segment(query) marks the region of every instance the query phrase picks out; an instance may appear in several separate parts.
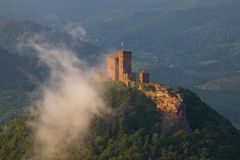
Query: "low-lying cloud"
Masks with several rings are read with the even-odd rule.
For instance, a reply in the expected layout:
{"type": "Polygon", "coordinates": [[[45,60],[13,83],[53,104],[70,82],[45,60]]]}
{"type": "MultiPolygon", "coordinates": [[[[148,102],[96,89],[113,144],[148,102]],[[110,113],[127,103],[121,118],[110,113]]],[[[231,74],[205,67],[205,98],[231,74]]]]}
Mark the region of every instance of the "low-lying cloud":
{"type": "Polygon", "coordinates": [[[37,55],[40,61],[48,67],[50,75],[46,82],[39,87],[39,98],[34,104],[34,106],[31,112],[34,118],[29,123],[33,129],[34,135],[34,159],[68,159],[67,145],[73,142],[83,143],[83,139],[88,133],[91,120],[102,111],[106,110],[100,91],[95,86],[93,81],[94,77],[92,70],[87,67],[86,63],[78,59],[76,55],[72,51],[68,50],[63,47],[57,47],[47,44],[30,43],[32,48],[37,51],[37,55]]]}

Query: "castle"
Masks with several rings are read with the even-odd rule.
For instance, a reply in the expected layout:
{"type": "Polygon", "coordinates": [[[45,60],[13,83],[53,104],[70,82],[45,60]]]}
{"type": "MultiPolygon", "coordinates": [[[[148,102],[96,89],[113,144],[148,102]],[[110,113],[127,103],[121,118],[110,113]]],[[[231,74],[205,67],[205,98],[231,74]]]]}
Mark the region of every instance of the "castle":
{"type": "MultiPolygon", "coordinates": [[[[136,82],[137,80],[136,75],[137,74],[132,72],[132,52],[130,51],[117,51],[116,55],[109,56],[107,61],[108,75],[109,80],[122,82],[128,85],[132,82],[136,82]]],[[[141,83],[149,83],[150,81],[150,74],[146,71],[141,71],[138,76],[138,81],[141,83]]]]}
{"type": "Polygon", "coordinates": [[[145,95],[151,99],[156,103],[156,107],[161,111],[162,119],[163,119],[162,123],[164,124],[162,130],[167,133],[172,133],[177,129],[191,130],[186,118],[185,113],[185,106],[183,101],[183,97],[178,93],[164,86],[159,83],[150,83],[150,73],[144,70],[138,73],[138,80],[136,77],[136,73],[132,72],[132,51],[126,51],[120,50],[114,55],[109,56],[107,60],[107,79],[113,81],[122,82],[129,87],[133,87],[137,88],[145,93],[145,95]],[[171,119],[171,123],[169,123],[169,119],[171,119]],[[164,126],[168,126],[165,129],[164,126]]]}
{"type": "Polygon", "coordinates": [[[158,108],[162,111],[169,113],[173,113],[175,114],[182,113],[182,109],[184,109],[183,99],[181,95],[178,93],[171,90],[165,86],[164,86],[159,83],[154,83],[150,82],[150,73],[144,70],[139,73],[138,74],[138,80],[136,77],[136,73],[132,72],[132,52],[130,51],[126,51],[120,50],[114,55],[112,55],[108,57],[107,62],[107,79],[113,81],[122,82],[128,86],[129,87],[135,87],[142,91],[149,97],[154,100],[157,105],[157,109],[158,108]]]}

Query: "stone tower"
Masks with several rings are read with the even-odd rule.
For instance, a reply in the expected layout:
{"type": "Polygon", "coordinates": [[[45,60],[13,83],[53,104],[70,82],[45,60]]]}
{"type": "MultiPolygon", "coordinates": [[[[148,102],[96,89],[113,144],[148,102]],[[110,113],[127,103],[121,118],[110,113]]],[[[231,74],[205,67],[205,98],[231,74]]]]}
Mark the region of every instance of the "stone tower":
{"type": "Polygon", "coordinates": [[[109,79],[111,80],[118,81],[119,79],[119,60],[117,56],[110,56],[108,59],[107,64],[108,62],[108,71],[109,79]]]}
{"type": "Polygon", "coordinates": [[[130,51],[118,51],[117,54],[109,57],[108,58],[107,64],[108,68],[108,76],[109,80],[124,82],[127,86],[128,85],[132,82],[136,82],[136,74],[134,73],[132,73],[132,52],[130,51]]]}
{"type": "Polygon", "coordinates": [[[119,65],[119,71],[118,69],[119,77],[119,81],[123,81],[125,80],[127,75],[132,73],[131,67],[132,63],[132,53],[129,51],[118,51],[117,54],[119,65]]]}
{"type": "Polygon", "coordinates": [[[139,74],[139,82],[142,83],[149,83],[150,81],[150,76],[149,72],[145,71],[141,71],[139,74]]]}

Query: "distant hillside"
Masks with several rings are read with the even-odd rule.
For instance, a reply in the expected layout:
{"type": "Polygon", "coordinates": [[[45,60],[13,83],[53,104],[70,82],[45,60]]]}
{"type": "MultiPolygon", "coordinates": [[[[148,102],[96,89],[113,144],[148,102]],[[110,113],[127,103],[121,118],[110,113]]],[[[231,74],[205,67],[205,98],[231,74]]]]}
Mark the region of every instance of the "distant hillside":
{"type": "Polygon", "coordinates": [[[38,24],[27,21],[15,21],[9,20],[5,18],[0,18],[0,58],[0,65],[1,73],[0,71],[1,78],[0,83],[0,88],[4,87],[8,89],[13,88],[23,88],[33,85],[29,81],[31,74],[34,76],[38,76],[47,77],[43,75],[46,74],[46,67],[45,72],[41,73],[44,69],[38,62],[32,51],[27,49],[21,50],[18,49],[18,45],[21,44],[28,43],[28,41],[33,39],[37,37],[43,37],[43,43],[58,44],[64,44],[68,48],[76,52],[80,58],[86,60],[90,63],[94,63],[96,60],[95,56],[100,53],[100,49],[89,42],[82,40],[76,40],[72,37],[69,34],[54,30],[50,28],[42,26],[38,24]]]}
{"type": "Polygon", "coordinates": [[[154,79],[178,85],[198,85],[207,81],[211,80],[239,74],[239,46],[240,29],[239,8],[240,4],[239,1],[224,1],[223,4],[208,5],[170,11],[165,11],[160,9],[152,10],[139,10],[137,11],[131,10],[103,16],[86,22],[85,25],[89,32],[94,37],[98,38],[103,45],[110,47],[115,46],[123,40],[125,43],[125,47],[133,50],[140,59],[145,62],[143,67],[148,68],[156,74],[152,74],[154,79]]]}
{"type": "Polygon", "coordinates": [[[40,78],[40,76],[44,77],[45,72],[43,72],[43,67],[41,67],[38,63],[37,59],[32,56],[33,57],[25,56],[20,56],[17,54],[12,54],[7,51],[7,50],[0,48],[0,78],[0,89],[3,90],[10,90],[15,89],[13,90],[22,89],[28,89],[32,90],[35,85],[34,82],[31,82],[30,76],[32,73],[32,76],[37,76],[37,78],[40,78]]]}
{"type": "Polygon", "coordinates": [[[200,86],[200,88],[204,89],[205,90],[215,91],[236,92],[240,93],[240,76],[235,76],[237,77],[232,77],[220,79],[210,81],[200,86]]]}
{"type": "MultiPolygon", "coordinates": [[[[138,61],[142,60],[139,68],[147,68],[154,73],[152,77],[155,80],[170,84],[176,86],[184,86],[188,85],[193,86],[203,84],[211,80],[222,78],[229,76],[235,76],[239,74],[239,43],[240,29],[239,8],[240,4],[238,0],[151,0],[147,1],[141,0],[134,0],[130,1],[124,0],[120,2],[108,0],[104,0],[100,2],[93,0],[88,2],[72,0],[71,1],[63,0],[58,1],[54,0],[50,2],[43,1],[35,2],[32,0],[25,0],[21,1],[13,0],[12,1],[4,0],[0,2],[0,15],[11,17],[15,19],[28,19],[51,26],[62,28],[68,23],[79,23],[83,24],[92,38],[100,41],[99,45],[107,49],[116,47],[121,41],[125,41],[125,48],[131,49],[137,53],[138,61]]],[[[13,37],[4,34],[6,41],[2,45],[8,46],[8,39],[13,37]]],[[[28,22],[24,26],[34,25],[34,28],[40,28],[32,23],[28,22]]],[[[58,39],[56,35],[55,31],[50,31],[52,36],[58,39]]],[[[24,31],[29,30],[31,33],[31,28],[25,27],[24,31]]],[[[61,36],[66,38],[66,34],[61,36]]],[[[73,44],[70,40],[69,44],[73,44]]],[[[47,28],[42,30],[48,30],[47,28]]]]}
{"type": "Polygon", "coordinates": [[[6,91],[4,90],[0,90],[0,125],[1,125],[5,124],[19,116],[27,112],[27,107],[30,103],[31,102],[31,98],[30,93],[23,90],[15,89],[17,90],[10,90],[6,91]]]}
{"type": "Polygon", "coordinates": [[[45,27],[38,24],[27,21],[14,21],[4,18],[0,18],[0,124],[4,123],[14,118],[18,115],[22,113],[28,104],[30,100],[28,96],[28,92],[34,90],[36,86],[40,83],[47,77],[48,73],[47,68],[40,63],[31,49],[18,50],[19,43],[24,43],[33,38],[37,36],[44,38],[44,43],[57,44],[64,44],[67,48],[72,50],[76,52],[80,58],[94,64],[96,61],[96,55],[99,55],[101,49],[90,42],[82,40],[76,40],[68,34],[45,27]]]}
{"type": "MultiPolygon", "coordinates": [[[[239,151],[240,147],[240,132],[236,129],[226,120],[215,111],[199,99],[197,95],[188,90],[183,90],[179,91],[184,95],[184,101],[187,106],[187,117],[192,129],[191,132],[176,129],[175,133],[168,135],[163,134],[159,128],[162,128],[161,112],[157,110],[155,104],[141,92],[135,89],[129,88],[119,85],[110,85],[108,88],[109,95],[106,100],[111,106],[117,114],[107,114],[103,116],[97,117],[93,120],[90,131],[90,135],[86,137],[84,146],[76,141],[68,147],[69,160],[91,160],[95,159],[102,160],[110,159],[123,160],[168,160],[187,160],[198,159],[221,160],[238,160],[240,155],[239,151]]],[[[0,130],[0,158],[11,160],[26,158],[30,158],[33,154],[32,150],[33,142],[32,129],[25,123],[34,118],[27,115],[28,116],[21,116],[5,125],[0,130]]],[[[66,141],[71,137],[65,137],[66,141]]]]}
{"type": "Polygon", "coordinates": [[[191,89],[195,91],[193,92],[197,92],[200,97],[212,107],[215,109],[222,115],[233,123],[236,127],[240,128],[239,108],[240,101],[239,96],[239,92],[225,91],[219,91],[205,90],[197,88],[193,88],[191,89]]]}
{"type": "Polygon", "coordinates": [[[76,40],[70,35],[64,32],[61,32],[29,21],[15,21],[0,17],[0,47],[5,49],[9,51],[10,53],[15,54],[16,54],[18,45],[26,42],[29,40],[36,38],[44,38],[44,42],[56,44],[62,43],[63,44],[70,49],[71,49],[77,52],[81,58],[85,58],[86,59],[90,58],[89,60],[91,59],[91,55],[93,58],[95,53],[96,55],[100,49],[89,42],[82,40],[76,40]],[[93,54],[88,54],[91,53],[93,54]]]}

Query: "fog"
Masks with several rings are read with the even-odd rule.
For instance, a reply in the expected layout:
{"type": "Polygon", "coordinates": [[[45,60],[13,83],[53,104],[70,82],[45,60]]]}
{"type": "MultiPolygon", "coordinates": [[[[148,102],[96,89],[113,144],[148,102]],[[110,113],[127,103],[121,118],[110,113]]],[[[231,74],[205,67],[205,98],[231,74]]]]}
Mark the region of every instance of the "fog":
{"type": "Polygon", "coordinates": [[[68,145],[74,143],[80,145],[84,145],[83,142],[84,137],[88,134],[91,121],[94,117],[107,110],[102,99],[101,90],[94,85],[94,68],[89,68],[86,63],[77,58],[73,52],[61,46],[55,46],[48,44],[31,43],[27,45],[37,51],[37,56],[40,62],[48,67],[50,75],[47,81],[40,86],[36,92],[38,93],[38,97],[31,107],[31,114],[33,118],[27,122],[33,130],[34,140],[34,147],[33,145],[34,154],[33,159],[68,159],[68,145]]]}

